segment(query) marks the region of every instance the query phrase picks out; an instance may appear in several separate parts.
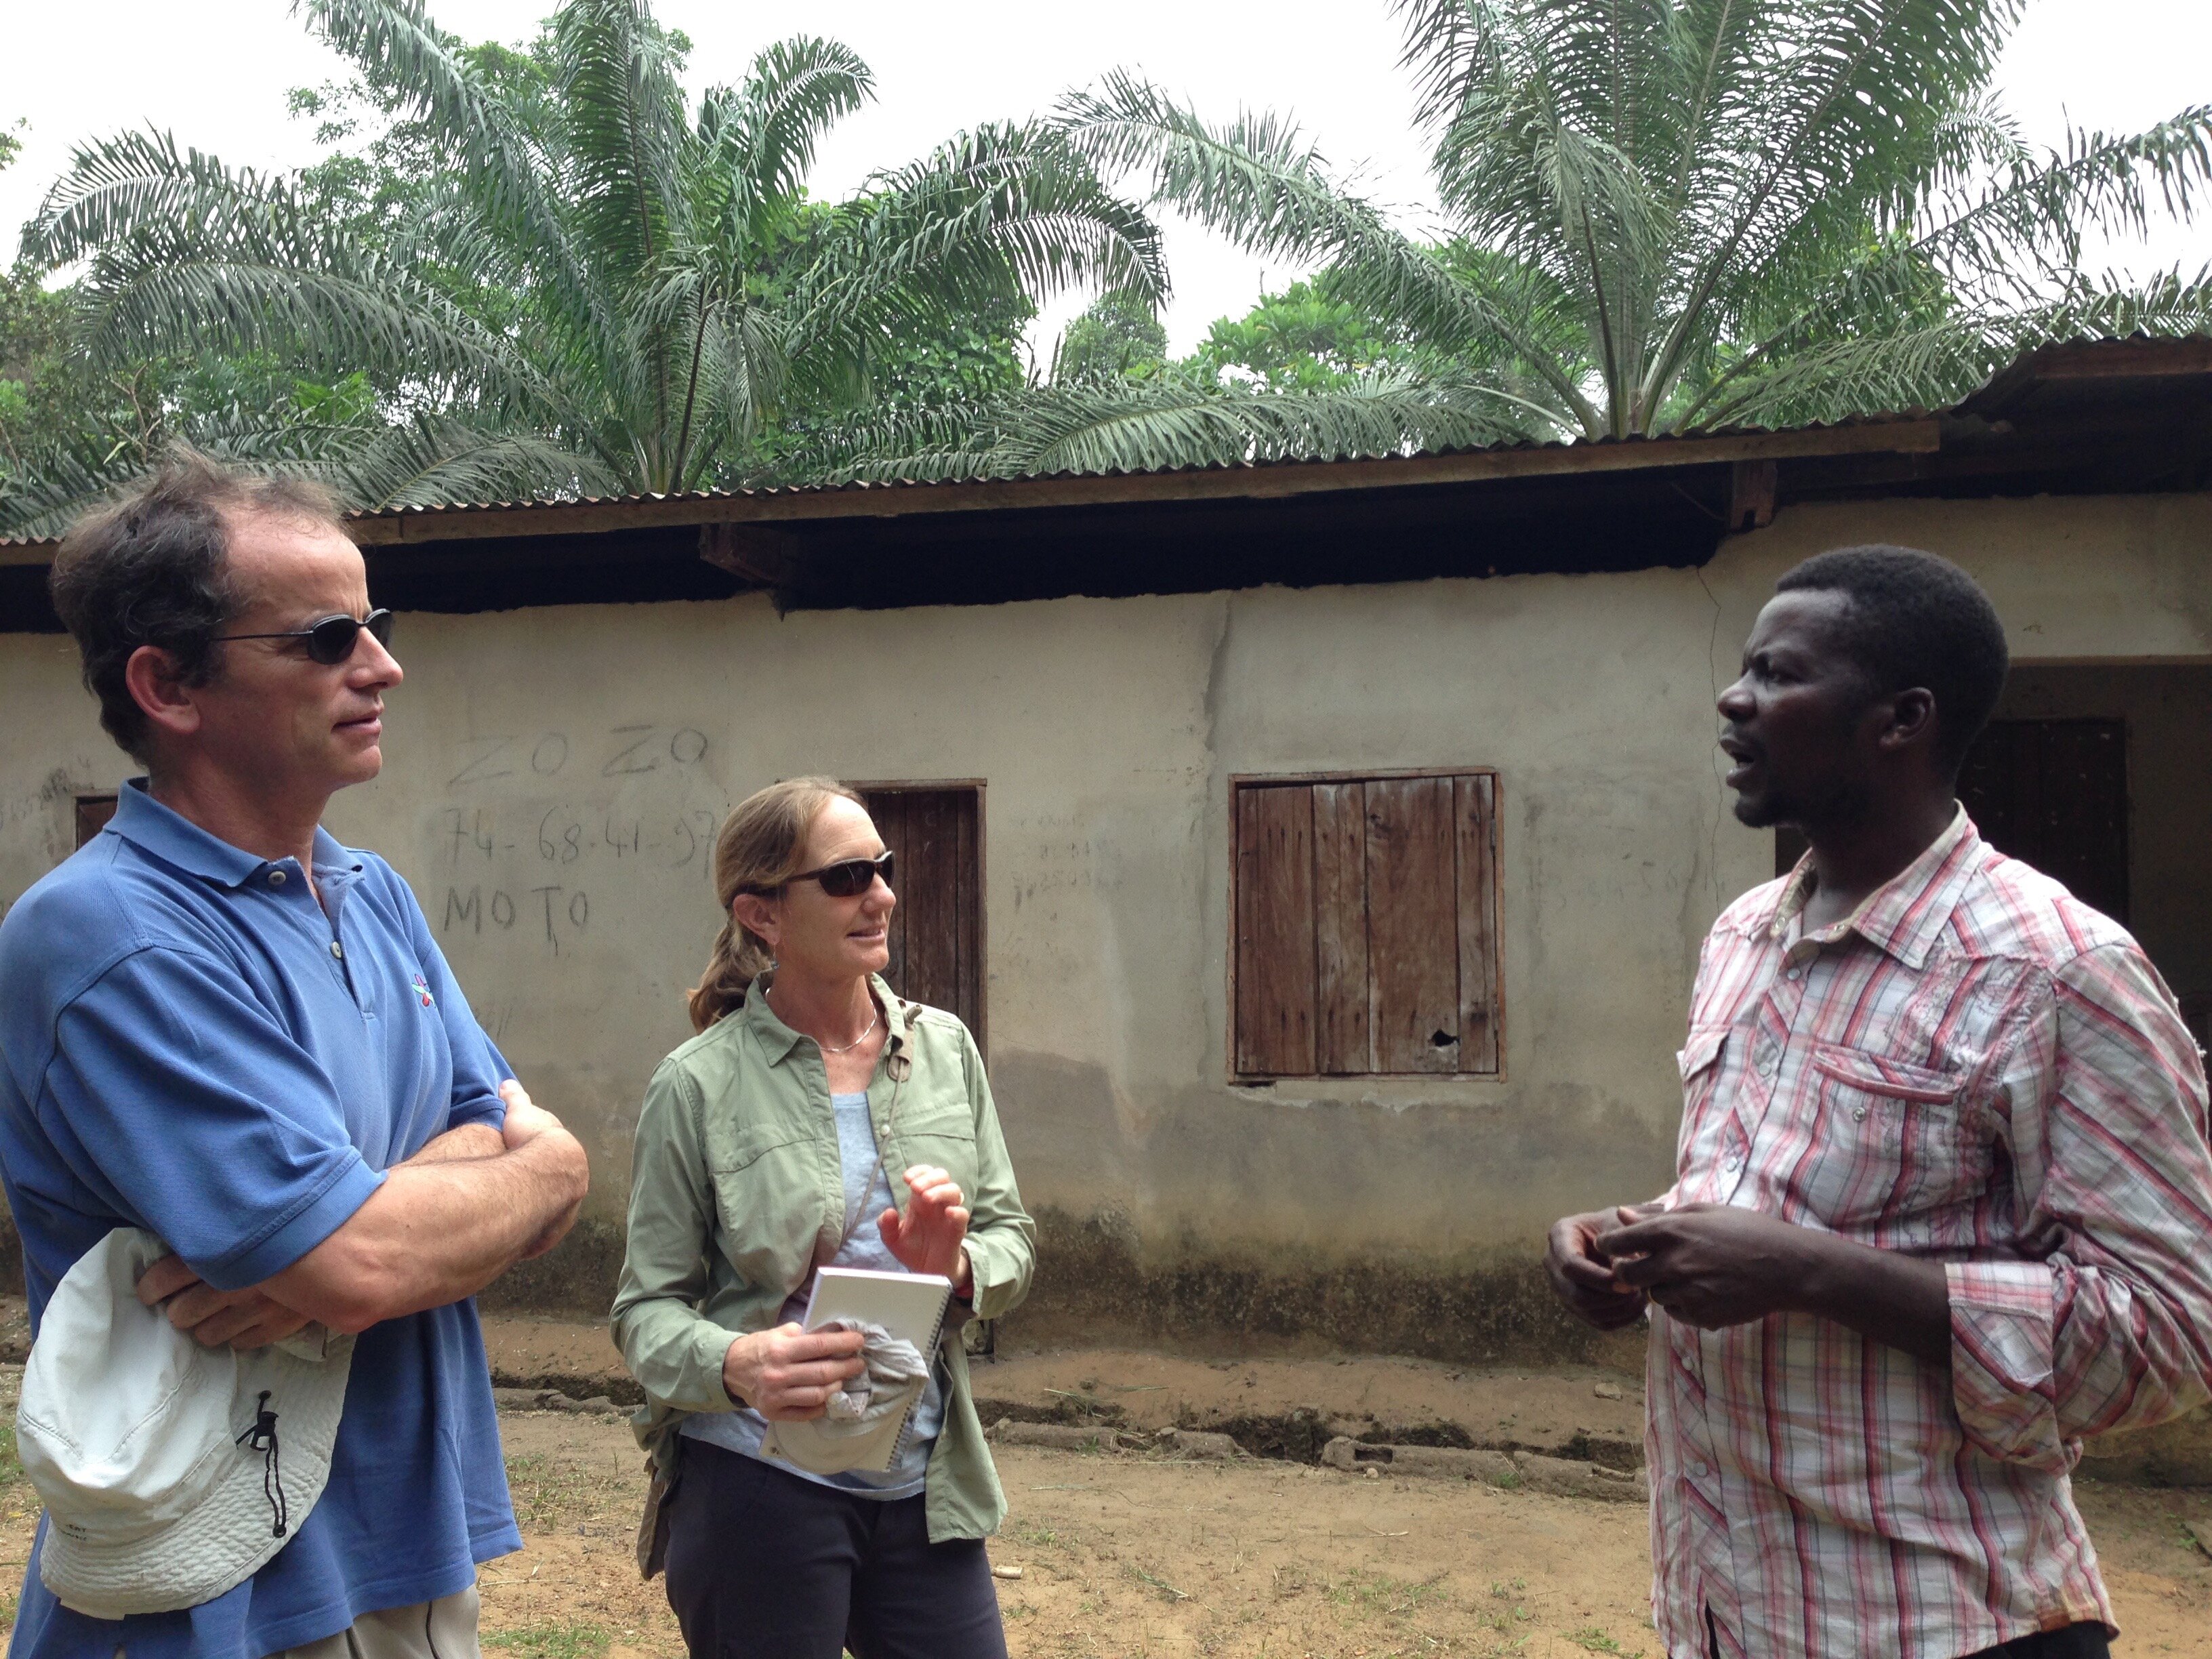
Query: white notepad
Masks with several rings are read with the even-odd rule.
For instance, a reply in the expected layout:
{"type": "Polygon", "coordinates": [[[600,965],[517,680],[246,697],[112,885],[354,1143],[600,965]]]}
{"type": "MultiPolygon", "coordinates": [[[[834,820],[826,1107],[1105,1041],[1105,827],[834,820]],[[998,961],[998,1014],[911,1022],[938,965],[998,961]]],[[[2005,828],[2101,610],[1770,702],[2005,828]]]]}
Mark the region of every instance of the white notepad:
{"type": "MultiPolygon", "coordinates": [[[[952,1291],[951,1280],[941,1275],[825,1267],[817,1272],[803,1324],[810,1332],[839,1318],[879,1325],[896,1337],[909,1341],[932,1366],[952,1291]]],[[[920,1401],[920,1396],[900,1418],[888,1418],[872,1431],[854,1468],[874,1473],[886,1472],[896,1460],[920,1401]]]]}

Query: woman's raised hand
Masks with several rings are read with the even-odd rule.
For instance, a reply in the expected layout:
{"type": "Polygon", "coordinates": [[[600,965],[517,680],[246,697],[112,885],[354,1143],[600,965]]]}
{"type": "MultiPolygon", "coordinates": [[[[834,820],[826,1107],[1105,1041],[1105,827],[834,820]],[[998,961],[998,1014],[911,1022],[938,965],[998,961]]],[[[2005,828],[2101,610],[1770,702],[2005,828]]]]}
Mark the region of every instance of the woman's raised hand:
{"type": "Polygon", "coordinates": [[[885,1210],[878,1223],[884,1245],[912,1273],[941,1274],[951,1280],[957,1291],[964,1288],[969,1276],[963,1247],[970,1218],[962,1191],[945,1170],[921,1164],[906,1170],[904,1176],[912,1195],[904,1217],[895,1208],[885,1210]]]}
{"type": "Polygon", "coordinates": [[[721,1373],[726,1393],[771,1421],[800,1421],[822,1417],[830,1395],[866,1367],[859,1356],[864,1341],[859,1332],[830,1331],[810,1334],[794,1322],[773,1329],[736,1338],[726,1349],[721,1373]]]}

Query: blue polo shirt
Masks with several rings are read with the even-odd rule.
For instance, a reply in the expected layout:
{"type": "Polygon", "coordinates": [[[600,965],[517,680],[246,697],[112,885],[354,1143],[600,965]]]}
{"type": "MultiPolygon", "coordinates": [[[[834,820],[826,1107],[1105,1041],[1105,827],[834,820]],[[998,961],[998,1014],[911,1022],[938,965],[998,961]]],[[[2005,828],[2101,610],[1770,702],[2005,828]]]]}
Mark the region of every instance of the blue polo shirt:
{"type": "MultiPolygon", "coordinates": [[[[501,1121],[505,1062],[474,1019],[409,888],[383,860],[318,831],[313,856],[319,903],[296,860],[264,860],[207,834],[132,782],[106,829],[29,890],[0,924],[0,1171],[22,1243],[33,1336],[55,1285],[82,1254],[119,1224],[154,1231],[218,1288],[245,1287],[288,1267],[342,1225],[398,1164],[450,1127],[501,1121]]],[[[466,1588],[478,1563],[518,1549],[482,1338],[472,1301],[378,1323],[359,1337],[327,1488],[283,1550],[229,1595],[185,1611],[103,1622],[62,1608],[40,1582],[34,1544],[19,1607],[12,1655],[253,1659],[337,1633],[363,1613],[426,1601],[466,1588]]]]}

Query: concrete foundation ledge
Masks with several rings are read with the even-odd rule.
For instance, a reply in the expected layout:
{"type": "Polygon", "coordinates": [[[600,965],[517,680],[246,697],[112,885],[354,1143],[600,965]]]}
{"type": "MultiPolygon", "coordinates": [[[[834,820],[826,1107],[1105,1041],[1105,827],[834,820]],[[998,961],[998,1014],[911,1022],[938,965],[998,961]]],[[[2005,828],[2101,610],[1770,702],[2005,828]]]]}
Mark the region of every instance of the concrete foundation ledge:
{"type": "Polygon", "coordinates": [[[1517,1484],[1517,1472],[1511,1456],[1503,1452],[1477,1449],[1370,1443],[1340,1436],[1323,1447],[1320,1458],[1323,1466],[1357,1474],[1370,1470],[1398,1475],[1475,1480],[1490,1486],[1510,1486],[1517,1484]]]}
{"type": "Polygon", "coordinates": [[[1352,1474],[1464,1480],[1505,1489],[1521,1488],[1550,1494],[1613,1502],[1648,1503],[1648,1478],[1642,1469],[1627,1474],[1592,1463],[1521,1451],[1508,1453],[1491,1449],[1370,1443],[1340,1436],[1324,1446],[1321,1457],[1323,1466],[1352,1474]]]}
{"type": "Polygon", "coordinates": [[[1109,1425],[1081,1425],[1020,1421],[1003,1418],[986,1431],[988,1439],[1000,1444],[1040,1447],[1081,1452],[1134,1449],[1151,1445],[1151,1437],[1119,1431],[1109,1425]]]}

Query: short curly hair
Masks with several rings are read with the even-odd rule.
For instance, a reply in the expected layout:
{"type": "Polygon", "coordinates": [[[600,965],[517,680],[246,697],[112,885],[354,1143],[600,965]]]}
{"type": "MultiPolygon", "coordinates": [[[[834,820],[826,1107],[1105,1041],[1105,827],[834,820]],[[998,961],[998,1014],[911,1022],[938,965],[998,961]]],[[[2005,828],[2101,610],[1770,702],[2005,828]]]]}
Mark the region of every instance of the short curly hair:
{"type": "Polygon", "coordinates": [[[167,652],[185,685],[206,685],[222,669],[220,635],[247,603],[228,570],[231,528],[240,515],[270,511],[343,529],[333,498],[312,481],[240,474],[192,450],[179,447],[127,497],[78,520],[65,534],[50,571],[49,587],[55,609],[79,647],[83,682],[100,701],[101,724],[116,743],[142,763],[148,763],[147,719],[129,690],[125,674],[132,653],[146,645],[167,652]]]}
{"type": "Polygon", "coordinates": [[[1936,755],[1954,777],[1999,702],[2008,671],[2008,651],[2002,623],[1985,592],[1963,568],[1938,556],[1897,545],[1869,544],[1825,551],[1794,567],[1777,582],[1776,592],[1838,592],[1848,599],[1842,641],[1877,696],[1917,687],[1932,693],[1937,714],[1936,755]]]}

